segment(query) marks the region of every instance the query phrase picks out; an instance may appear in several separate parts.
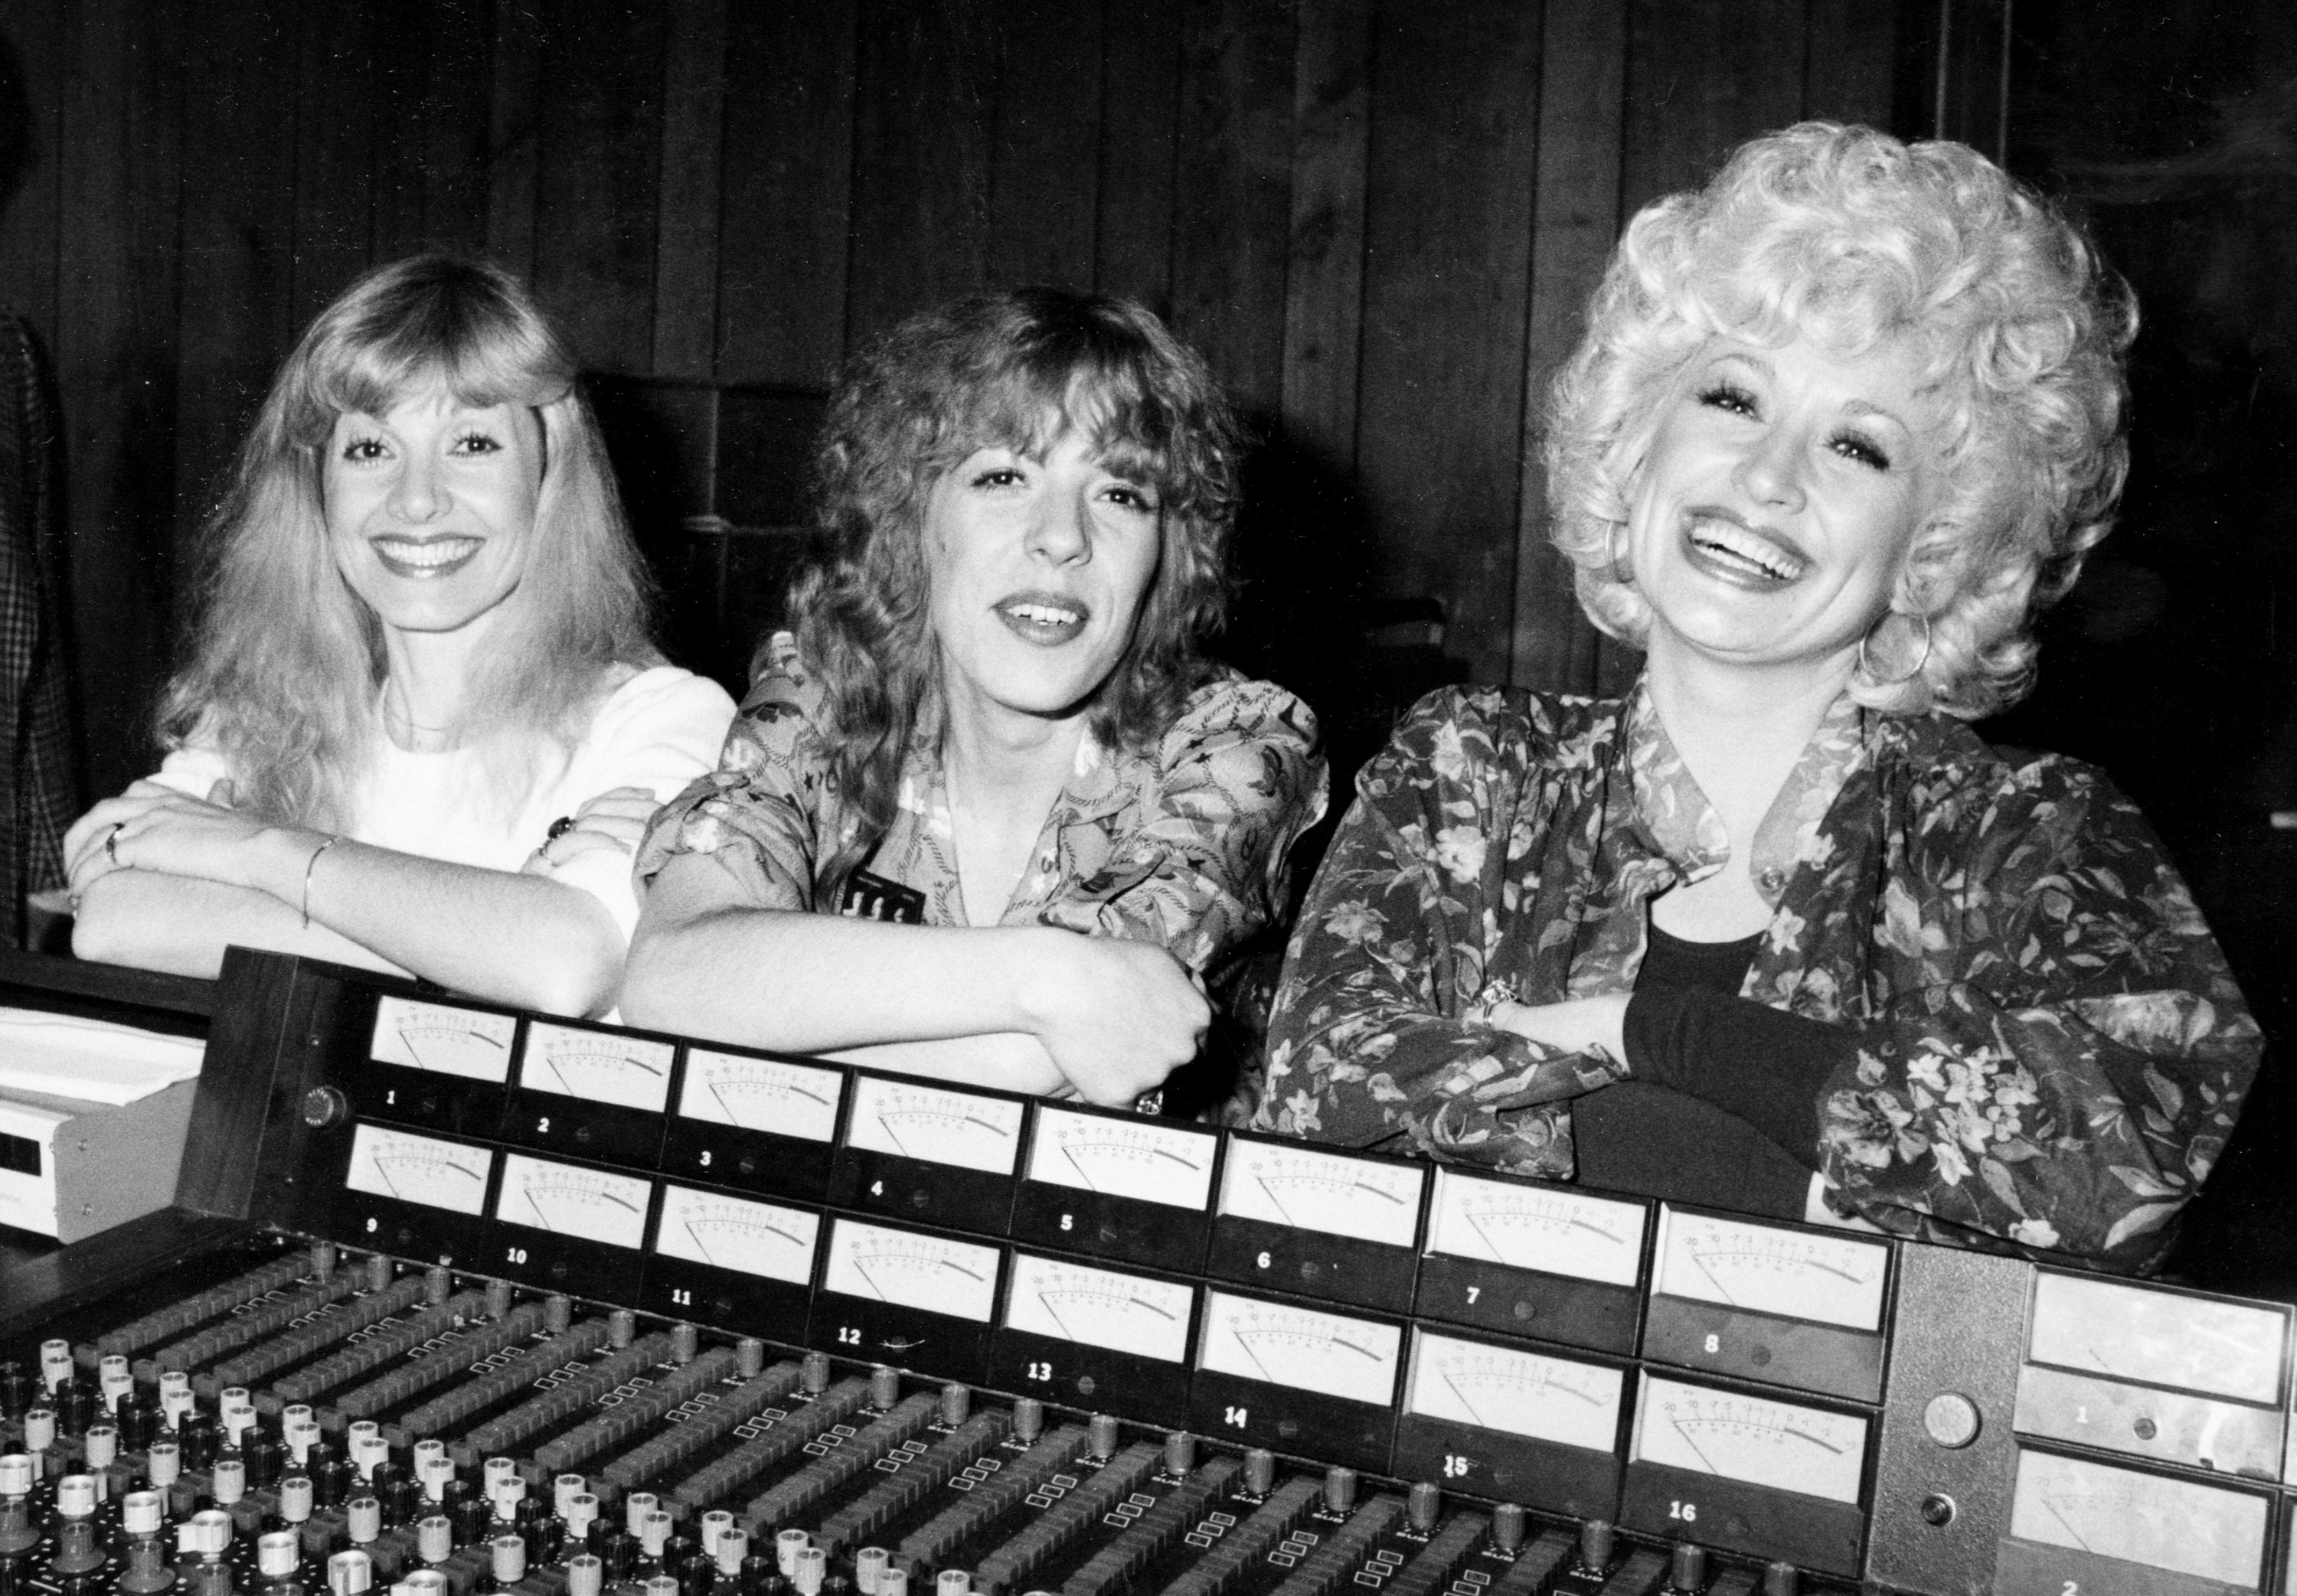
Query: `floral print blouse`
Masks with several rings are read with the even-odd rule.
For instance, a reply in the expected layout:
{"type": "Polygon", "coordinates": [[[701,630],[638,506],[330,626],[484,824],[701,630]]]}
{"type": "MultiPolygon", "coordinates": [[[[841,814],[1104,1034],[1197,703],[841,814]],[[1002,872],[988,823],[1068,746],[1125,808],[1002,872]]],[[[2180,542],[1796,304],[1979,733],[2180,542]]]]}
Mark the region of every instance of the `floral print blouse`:
{"type": "MultiPolygon", "coordinates": [[[[1283,688],[1228,672],[1196,689],[1156,747],[1146,753],[1103,747],[1088,731],[1066,787],[1047,817],[1033,858],[998,923],[1047,926],[1163,945],[1220,993],[1231,966],[1285,908],[1288,849],[1324,812],[1328,773],[1313,712],[1283,688]]],[[[634,865],[641,888],[676,854],[714,855],[761,909],[811,909],[816,867],[833,854],[856,820],[837,796],[819,720],[824,698],[787,633],[779,633],[729,735],[717,771],[693,783],[653,819],[634,865]]],[[[923,894],[925,924],[967,926],[942,765],[933,747],[911,747],[898,791],[896,818],[867,868],[923,894]]],[[[1265,993],[1245,1018],[1256,1039],[1265,993]]]]}
{"type": "MultiPolygon", "coordinates": [[[[2053,755],[2012,762],[1950,719],[1875,715],[1844,699],[1831,712],[1757,834],[1750,873],[1774,912],[1741,997],[1842,1027],[1846,1047],[1812,1119],[1828,1207],[1903,1236],[2027,1250],[2122,1271],[2157,1267],[2173,1236],[2173,1220],[2220,1153],[2259,1063],[2262,1039],[2185,886],[2140,815],[2094,769],[2053,755]]],[[[1257,1128],[1566,1180],[1575,1172],[1569,1101],[1626,1074],[1607,1054],[1567,1054],[1493,1027],[1485,1017],[1500,1000],[1535,1004],[1632,991],[1643,950],[1648,900],[1722,868],[1728,840],[1639,687],[1624,701],[1451,688],[1420,702],[1367,769],[1296,930],[1271,1025],[1265,1079],[1249,1122],[1257,1128]]]]}

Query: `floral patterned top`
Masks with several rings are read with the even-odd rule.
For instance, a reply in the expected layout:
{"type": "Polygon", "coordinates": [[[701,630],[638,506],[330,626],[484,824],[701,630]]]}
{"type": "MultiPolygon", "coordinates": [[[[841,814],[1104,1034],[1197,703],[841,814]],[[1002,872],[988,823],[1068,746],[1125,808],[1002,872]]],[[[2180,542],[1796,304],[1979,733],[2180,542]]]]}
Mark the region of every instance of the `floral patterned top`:
{"type": "MultiPolygon", "coordinates": [[[[1843,1028],[1846,1047],[1813,1117],[1828,1207],[1903,1236],[2026,1250],[2125,1271],[2159,1265],[2178,1213],[2219,1155],[2258,1065],[2262,1039],[2189,894],[2140,815],[2091,768],[2051,755],[2013,763],[1952,720],[1867,713],[1845,698],[1830,712],[1758,833],[1750,872],[1774,913],[1741,996],[1843,1028]]],[[[1490,1005],[1629,992],[1642,957],[1648,900],[1722,868],[1728,841],[1640,687],[1625,701],[1451,688],[1421,701],[1358,780],[1359,793],[1313,884],[1288,952],[1254,1127],[1562,1179],[1574,1175],[1569,1101],[1626,1074],[1605,1054],[1566,1054],[1489,1025],[1490,1005]]]]}
{"type": "MultiPolygon", "coordinates": [[[[1235,1008],[1233,967],[1284,909],[1289,847],[1324,812],[1329,778],[1313,712],[1282,687],[1227,672],[1197,689],[1151,753],[1106,748],[1087,732],[1067,785],[1047,817],[1033,858],[998,923],[1045,926],[1164,946],[1235,1008]]],[[[770,640],[767,662],[732,725],[717,771],[695,782],[655,816],[634,865],[641,888],[676,854],[709,853],[732,872],[758,908],[810,909],[815,870],[847,835],[856,819],[838,801],[819,719],[825,691],[810,675],[789,633],[770,640]]],[[[869,863],[869,871],[923,893],[926,925],[967,926],[943,770],[934,748],[911,747],[898,792],[896,819],[869,863]]],[[[1265,992],[1240,1017],[1256,1044],[1265,992]]]]}

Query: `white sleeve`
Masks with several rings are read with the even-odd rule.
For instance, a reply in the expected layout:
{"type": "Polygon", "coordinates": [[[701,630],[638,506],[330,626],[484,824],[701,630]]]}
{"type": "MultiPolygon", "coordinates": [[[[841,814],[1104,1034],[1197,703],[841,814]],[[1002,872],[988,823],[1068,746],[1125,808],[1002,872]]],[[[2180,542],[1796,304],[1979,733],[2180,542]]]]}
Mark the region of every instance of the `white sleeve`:
{"type": "MultiPolygon", "coordinates": [[[[736,708],[730,696],[715,682],[676,668],[659,667],[640,672],[608,699],[570,767],[564,791],[569,810],[603,793],[623,786],[646,788],[659,805],[715,767],[736,708]]],[[[555,878],[591,893],[607,908],[627,942],[639,914],[629,854],[602,849],[582,854],[557,869],[555,878]]]]}
{"type": "Polygon", "coordinates": [[[148,778],[196,799],[206,801],[217,782],[229,776],[229,767],[220,753],[210,747],[186,746],[168,753],[159,771],[148,778]]]}

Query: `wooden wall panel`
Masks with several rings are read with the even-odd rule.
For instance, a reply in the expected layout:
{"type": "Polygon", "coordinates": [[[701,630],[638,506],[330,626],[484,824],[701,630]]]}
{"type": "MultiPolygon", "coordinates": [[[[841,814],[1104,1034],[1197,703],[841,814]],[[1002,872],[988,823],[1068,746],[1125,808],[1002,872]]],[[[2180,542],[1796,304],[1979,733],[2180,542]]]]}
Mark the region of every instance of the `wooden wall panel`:
{"type": "Polygon", "coordinates": [[[1280,406],[1294,90],[1293,6],[1275,0],[1188,0],[1177,7],[1183,15],[1171,317],[1176,330],[1202,350],[1247,410],[1263,418],[1274,417],[1280,406]]]}
{"type": "Polygon", "coordinates": [[[620,0],[559,0],[545,12],[537,196],[535,286],[594,370],[638,374],[651,370],[655,332],[655,271],[663,127],[663,67],[669,29],[664,13],[654,6],[628,6],[620,0]]]}
{"type": "Polygon", "coordinates": [[[1624,12],[1610,0],[1550,0],[1544,10],[1541,61],[1537,178],[1533,234],[1531,299],[1527,321],[1519,514],[1510,680],[1579,693],[1596,689],[1600,637],[1585,620],[1577,603],[1571,567],[1548,540],[1547,477],[1540,460],[1541,426],[1549,386],[1583,331],[1585,305],[1600,280],[1618,229],[1626,60],[1624,12]]]}
{"type": "Polygon", "coordinates": [[[1382,21],[1377,42],[1364,285],[1363,381],[1356,456],[1361,481],[1386,557],[1378,583],[1381,592],[1430,595],[1443,605],[1445,650],[1476,679],[1504,679],[1512,624],[1526,327],[1538,112],[1539,12],[1510,0],[1461,9],[1456,26],[1428,29],[1406,12],[1382,21]]]}
{"type": "Polygon", "coordinates": [[[1102,0],[1102,125],[1097,138],[1098,162],[1095,285],[1104,292],[1134,297],[1162,313],[1169,311],[1177,144],[1180,10],[1167,0],[1102,0]]]}
{"type": "Polygon", "coordinates": [[[720,381],[807,386],[826,385],[844,351],[853,149],[856,0],[820,0],[803,6],[733,5],[729,12],[725,72],[731,86],[723,115],[717,374],[720,381]]]}
{"type": "Polygon", "coordinates": [[[998,74],[992,21],[983,8],[954,0],[864,0],[856,73],[858,97],[847,329],[848,345],[876,333],[912,311],[981,287],[986,273],[993,120],[998,74]]]}
{"type": "MultiPolygon", "coordinates": [[[[1443,621],[1445,653],[1396,637],[1418,670],[1582,687],[1619,680],[1632,656],[1595,646],[1545,545],[1535,407],[1624,214],[1642,199],[1697,178],[1740,137],[1809,113],[1881,120],[1946,104],[1957,128],[1998,117],[2002,0],[19,0],[0,11],[0,156],[12,127],[29,133],[29,160],[0,210],[0,298],[34,316],[54,354],[66,415],[73,621],[83,639],[77,683],[96,786],[114,787],[149,757],[136,745],[190,570],[189,541],[274,368],[307,317],[361,268],[429,244],[482,251],[532,277],[597,370],[664,448],[698,450],[651,472],[688,502],[784,505],[797,466],[789,430],[730,442],[726,416],[762,402],[810,413],[847,350],[900,316],[960,292],[1030,280],[1087,283],[1145,299],[1206,353],[1259,428],[1257,544],[1237,646],[1258,668],[1358,698],[1387,665],[1334,665],[1371,630],[1443,621]],[[744,479],[695,489],[712,466],[744,479]]],[[[711,594],[677,596],[682,613],[726,613],[724,559],[696,566],[711,594]]],[[[1387,709],[1364,701],[1327,717],[1373,736],[1387,709]]]]}
{"type": "Polygon", "coordinates": [[[1049,284],[1088,289],[1095,282],[1098,162],[1082,156],[1097,146],[1101,122],[1101,8],[1096,0],[1008,0],[995,10],[1000,73],[992,133],[986,283],[998,284],[1049,284]]]}

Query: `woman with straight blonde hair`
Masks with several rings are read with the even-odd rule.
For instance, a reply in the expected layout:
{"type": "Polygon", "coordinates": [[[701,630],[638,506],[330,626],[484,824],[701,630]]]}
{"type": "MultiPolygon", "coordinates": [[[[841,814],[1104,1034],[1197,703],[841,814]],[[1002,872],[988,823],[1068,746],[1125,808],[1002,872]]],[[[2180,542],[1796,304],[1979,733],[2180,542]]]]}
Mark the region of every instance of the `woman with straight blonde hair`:
{"type": "Polygon", "coordinates": [[[81,957],[210,975],[233,942],[405,971],[481,996],[555,1012],[593,1015],[612,1007],[635,913],[627,859],[655,805],[713,764],[733,704],[716,685],[663,663],[648,636],[646,582],[569,350],[516,280],[495,268],[431,254],[377,267],[323,311],[283,366],[238,460],[233,488],[208,525],[208,565],[188,662],[168,687],[161,712],[163,769],[93,809],[67,837],[81,957]]]}

